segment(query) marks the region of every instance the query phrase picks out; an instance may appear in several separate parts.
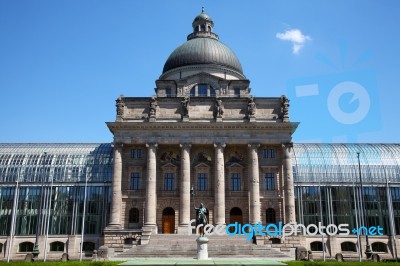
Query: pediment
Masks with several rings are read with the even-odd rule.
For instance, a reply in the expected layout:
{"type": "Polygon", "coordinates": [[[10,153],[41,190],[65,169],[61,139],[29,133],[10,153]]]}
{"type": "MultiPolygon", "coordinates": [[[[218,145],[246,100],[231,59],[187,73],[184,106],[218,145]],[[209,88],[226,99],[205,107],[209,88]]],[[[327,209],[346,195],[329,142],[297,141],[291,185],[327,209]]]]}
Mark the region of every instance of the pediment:
{"type": "Polygon", "coordinates": [[[160,167],[163,169],[168,168],[170,168],[168,169],[174,168],[174,169],[178,167],[172,163],[169,162],[160,167]]]}
{"type": "Polygon", "coordinates": [[[185,77],[187,84],[198,83],[200,83],[205,82],[211,80],[218,81],[222,79],[219,77],[206,72],[201,72],[199,73],[198,73],[185,77]]]}
{"type": "Polygon", "coordinates": [[[244,168],[244,166],[238,163],[232,163],[228,165],[227,168],[234,168],[235,167],[244,168]]]}
{"type": "Polygon", "coordinates": [[[194,166],[194,168],[201,168],[199,167],[205,168],[209,168],[211,167],[207,164],[202,162],[203,163],[200,163],[194,166]]]}

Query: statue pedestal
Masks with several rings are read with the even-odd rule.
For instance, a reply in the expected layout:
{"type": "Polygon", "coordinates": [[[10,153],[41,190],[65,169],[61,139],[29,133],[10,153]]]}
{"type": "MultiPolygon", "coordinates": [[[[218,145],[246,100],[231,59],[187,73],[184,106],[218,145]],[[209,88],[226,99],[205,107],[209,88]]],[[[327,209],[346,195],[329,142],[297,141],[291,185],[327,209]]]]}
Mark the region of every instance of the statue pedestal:
{"type": "Polygon", "coordinates": [[[196,239],[197,245],[197,259],[200,260],[204,260],[208,259],[208,241],[209,241],[207,237],[199,237],[196,239]]]}

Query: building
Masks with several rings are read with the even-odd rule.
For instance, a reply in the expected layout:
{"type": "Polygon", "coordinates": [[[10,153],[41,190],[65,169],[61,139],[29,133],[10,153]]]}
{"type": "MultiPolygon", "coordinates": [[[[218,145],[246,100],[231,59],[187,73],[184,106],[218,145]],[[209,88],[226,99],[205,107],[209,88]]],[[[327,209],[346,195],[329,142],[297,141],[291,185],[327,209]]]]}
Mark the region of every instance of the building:
{"type": "MultiPolygon", "coordinates": [[[[203,12],[192,21],[193,32],[188,35],[186,42],[174,50],[165,63],[162,74],[156,82],[155,96],[145,98],[120,96],[116,101],[116,120],[106,124],[114,136],[113,144],[0,144],[0,251],[3,258],[21,259],[37,245],[40,252],[39,257],[60,258],[62,253],[68,253],[71,258],[79,258],[81,249],[88,254],[103,245],[121,252],[133,244],[147,245],[157,234],[187,235],[190,222],[195,216],[193,190],[196,196],[196,203],[203,202],[208,210],[208,219],[211,224],[250,223],[274,224],[278,222],[310,224],[333,224],[348,223],[352,229],[361,225],[384,227],[384,235],[369,238],[372,249],[383,257],[394,257],[399,250],[400,208],[400,144],[292,144],[292,136],[299,123],[290,121],[289,100],[285,97],[255,97],[250,94],[250,81],[246,79],[239,60],[231,49],[219,41],[219,36],[213,32],[213,20],[203,12]],[[357,151],[361,155],[359,165],[357,151]]],[[[302,235],[284,240],[276,237],[256,237],[255,242],[259,245],[269,245],[282,250],[303,246],[321,256],[335,257],[337,253],[355,257],[366,245],[364,237],[348,236],[309,236],[302,235]]]]}

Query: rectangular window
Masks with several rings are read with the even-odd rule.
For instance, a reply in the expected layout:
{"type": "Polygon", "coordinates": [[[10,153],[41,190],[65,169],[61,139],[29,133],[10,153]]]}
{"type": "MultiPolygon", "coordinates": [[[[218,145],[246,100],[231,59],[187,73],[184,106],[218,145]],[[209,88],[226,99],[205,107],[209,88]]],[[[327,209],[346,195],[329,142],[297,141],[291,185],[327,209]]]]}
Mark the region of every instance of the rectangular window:
{"type": "Polygon", "coordinates": [[[142,157],[142,150],[143,149],[139,148],[137,150],[136,156],[137,154],[136,158],[141,159],[142,157]]]}
{"type": "Polygon", "coordinates": [[[207,181],[208,177],[207,173],[198,173],[197,178],[197,188],[199,191],[203,191],[207,190],[207,181]]]}
{"type": "Polygon", "coordinates": [[[168,87],[168,88],[165,89],[166,95],[166,97],[172,97],[172,89],[168,87]]]}
{"type": "Polygon", "coordinates": [[[231,191],[240,191],[241,189],[241,178],[239,173],[232,173],[231,176],[231,191]]]}
{"type": "Polygon", "coordinates": [[[267,190],[275,190],[275,177],[274,173],[265,173],[264,178],[265,178],[264,183],[264,189],[267,190]]]}
{"type": "Polygon", "coordinates": [[[130,189],[133,190],[140,190],[140,173],[136,172],[132,172],[131,174],[131,178],[130,189]]]}
{"type": "Polygon", "coordinates": [[[165,173],[164,178],[164,190],[169,191],[173,191],[174,189],[174,174],[172,173],[165,173]]]}
{"type": "Polygon", "coordinates": [[[274,149],[263,149],[263,159],[275,158],[276,156],[276,150],[274,149]]]}
{"type": "Polygon", "coordinates": [[[234,88],[234,96],[240,97],[240,88],[234,88]]]}
{"type": "Polygon", "coordinates": [[[141,159],[142,157],[142,149],[140,148],[136,148],[138,149],[131,149],[131,158],[136,159],[141,159]]]}

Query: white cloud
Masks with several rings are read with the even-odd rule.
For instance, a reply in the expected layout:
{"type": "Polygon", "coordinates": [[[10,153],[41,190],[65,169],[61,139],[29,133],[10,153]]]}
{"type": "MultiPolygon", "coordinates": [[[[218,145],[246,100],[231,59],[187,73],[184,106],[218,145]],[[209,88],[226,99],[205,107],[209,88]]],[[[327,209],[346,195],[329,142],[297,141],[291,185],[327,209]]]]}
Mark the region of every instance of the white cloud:
{"type": "Polygon", "coordinates": [[[298,54],[303,46],[304,46],[305,42],[311,40],[311,37],[303,34],[300,29],[289,29],[291,30],[287,30],[283,33],[278,33],[276,34],[276,38],[281,39],[279,40],[290,41],[292,44],[292,51],[294,54],[298,54]]]}

